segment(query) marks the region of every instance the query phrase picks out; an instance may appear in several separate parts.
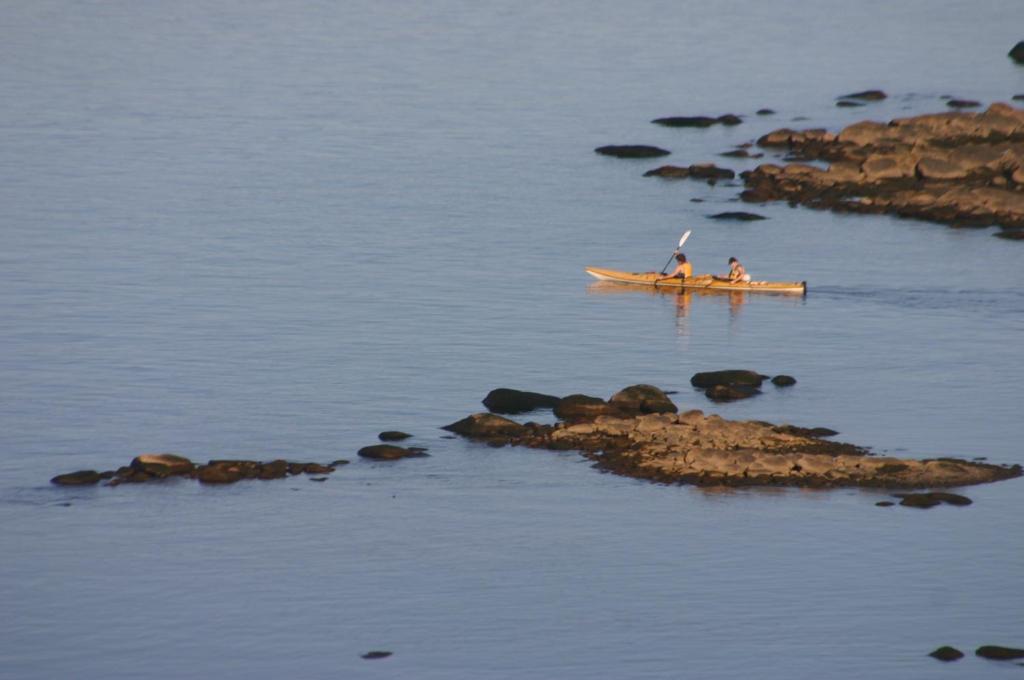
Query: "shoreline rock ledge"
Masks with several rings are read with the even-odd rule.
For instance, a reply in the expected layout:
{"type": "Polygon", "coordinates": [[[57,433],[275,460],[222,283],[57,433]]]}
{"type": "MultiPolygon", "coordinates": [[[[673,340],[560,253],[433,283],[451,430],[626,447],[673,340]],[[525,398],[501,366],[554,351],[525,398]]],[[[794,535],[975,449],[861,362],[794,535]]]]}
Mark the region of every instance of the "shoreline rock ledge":
{"type": "MultiPolygon", "coordinates": [[[[679,413],[666,405],[655,411],[648,409],[606,411],[594,410],[554,424],[521,423],[490,413],[477,413],[442,428],[467,438],[497,447],[510,445],[557,451],[576,450],[594,463],[595,468],[621,475],[664,483],[736,486],[765,486],[911,488],[966,486],[1022,476],[1020,465],[1010,467],[950,458],[921,460],[874,456],[865,449],[850,444],[828,441],[810,434],[810,430],[758,421],[728,420],[696,410],[679,413]]],[[[653,386],[640,386],[648,399],[652,399],[653,386]]],[[[664,393],[657,398],[670,403],[664,393]]]]}
{"type": "Polygon", "coordinates": [[[838,212],[883,213],[959,226],[1000,226],[1005,230],[1002,235],[1015,239],[1024,229],[1024,110],[997,102],[981,113],[951,112],[894,119],[888,123],[869,121],[855,123],[835,134],[823,129],[802,130],[778,129],[758,139],[759,146],[787,151],[786,161],[803,161],[781,165],[768,163],[742,174],[747,188],[740,196],[745,202],[760,203],[777,200],[838,212]],[[828,163],[828,168],[810,164],[805,161],[828,163]]]}

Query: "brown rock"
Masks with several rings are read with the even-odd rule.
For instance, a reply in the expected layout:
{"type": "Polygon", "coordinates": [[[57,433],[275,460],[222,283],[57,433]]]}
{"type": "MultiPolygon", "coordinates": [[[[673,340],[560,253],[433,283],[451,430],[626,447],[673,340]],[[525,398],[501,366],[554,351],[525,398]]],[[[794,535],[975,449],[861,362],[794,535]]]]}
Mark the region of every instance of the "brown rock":
{"type": "Polygon", "coordinates": [[[142,471],[160,477],[185,474],[192,472],[195,468],[194,463],[187,458],[175,454],[159,453],[147,453],[136,457],[131,461],[130,466],[133,470],[142,471]]]}
{"type": "Polygon", "coordinates": [[[591,419],[601,415],[611,414],[612,410],[604,400],[586,395],[580,394],[574,394],[563,398],[554,409],[554,416],[564,420],[591,419]]]}
{"type": "Polygon", "coordinates": [[[866,90],[843,95],[842,95],[836,99],[858,99],[868,101],[878,101],[886,99],[887,97],[886,93],[880,90],[866,90]]]}
{"type": "Polygon", "coordinates": [[[420,457],[428,455],[419,450],[415,450],[392,445],[383,444],[363,447],[356,453],[361,457],[374,460],[389,461],[412,457],[420,457]]]}
{"type": "Polygon", "coordinates": [[[57,475],[50,480],[52,484],[66,486],[73,486],[96,485],[102,478],[100,473],[94,470],[83,470],[79,471],[57,475]]]}
{"type": "Polygon", "coordinates": [[[461,420],[443,427],[442,429],[461,435],[475,438],[492,437],[502,437],[520,434],[525,429],[523,425],[509,419],[489,413],[477,413],[469,416],[461,420]]]}
{"type": "Polygon", "coordinates": [[[924,179],[939,180],[954,180],[967,178],[968,173],[968,168],[961,164],[953,162],[945,158],[933,156],[924,156],[917,164],[916,169],[917,175],[924,179]]]}
{"type": "Polygon", "coordinates": [[[713,401],[720,402],[727,402],[749,398],[757,395],[761,393],[758,388],[747,385],[716,385],[707,389],[705,393],[707,397],[713,401]]]}
{"type": "Polygon", "coordinates": [[[540,409],[550,409],[555,407],[561,399],[552,395],[506,388],[498,388],[493,390],[484,398],[483,403],[488,410],[493,413],[512,414],[524,413],[540,409]]]}
{"type": "Polygon", "coordinates": [[[702,388],[708,388],[720,385],[750,385],[758,388],[762,383],[765,377],[755,371],[735,369],[695,373],[689,382],[695,387],[702,388]]]}
{"type": "Polygon", "coordinates": [[[224,484],[229,484],[237,482],[245,477],[239,467],[226,464],[211,464],[199,467],[197,471],[197,478],[201,483],[213,485],[224,484]]]}
{"type": "Polygon", "coordinates": [[[654,386],[645,384],[639,384],[622,389],[613,395],[608,401],[608,405],[622,413],[633,415],[653,413],[676,413],[678,409],[668,396],[660,389],[654,386]]]}

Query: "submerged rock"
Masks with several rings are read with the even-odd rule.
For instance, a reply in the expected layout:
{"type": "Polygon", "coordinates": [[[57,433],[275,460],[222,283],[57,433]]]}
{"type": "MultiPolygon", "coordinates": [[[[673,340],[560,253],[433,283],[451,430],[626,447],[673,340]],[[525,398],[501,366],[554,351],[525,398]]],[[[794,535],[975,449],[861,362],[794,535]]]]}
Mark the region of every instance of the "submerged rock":
{"type": "Polygon", "coordinates": [[[621,158],[648,158],[668,155],[672,152],[654,146],[642,145],[609,145],[596,148],[595,153],[621,158]]]}
{"type": "MultiPolygon", "coordinates": [[[[898,494],[896,497],[901,498],[900,505],[910,507],[925,509],[944,503],[956,506],[964,506],[972,504],[971,499],[961,495],[945,492],[936,492],[898,494]]],[[[902,472],[904,467],[899,470],[892,470],[898,472],[902,472]]]]}
{"type": "Polygon", "coordinates": [[[879,90],[866,90],[838,96],[837,99],[856,99],[868,101],[879,101],[887,98],[886,92],[879,90]]]}
{"type": "Polygon", "coordinates": [[[954,647],[948,646],[941,646],[927,655],[944,662],[949,662],[958,660],[964,656],[964,653],[954,647]]]}
{"type": "Polygon", "coordinates": [[[651,121],[652,123],[668,127],[706,128],[718,124],[729,126],[733,126],[742,123],[742,118],[733,114],[726,114],[718,117],[698,116],[678,116],[659,118],[651,121]]]}
{"type": "Polygon", "coordinates": [[[716,385],[707,389],[705,393],[710,400],[717,402],[729,402],[749,398],[762,393],[758,388],[749,385],[735,384],[729,385],[716,385]]]}
{"type": "Polygon", "coordinates": [[[361,655],[361,658],[368,660],[384,659],[390,657],[393,653],[389,651],[371,651],[361,655]]]}
{"type": "Polygon", "coordinates": [[[775,114],[775,110],[768,108],[763,108],[756,111],[756,115],[762,116],[766,116],[775,114]]]}
{"type": "Polygon", "coordinates": [[[385,431],[378,434],[378,439],[382,441],[401,441],[412,437],[411,434],[400,431],[385,431]]]}
{"type": "Polygon", "coordinates": [[[52,484],[66,486],[76,486],[93,485],[98,484],[102,477],[100,473],[94,470],[82,470],[74,472],[57,475],[50,480],[52,484]]]}
{"type": "Polygon", "coordinates": [[[960,109],[965,108],[975,108],[981,106],[980,102],[975,100],[959,99],[951,99],[946,102],[948,107],[960,109]]]}
{"type": "Polygon", "coordinates": [[[390,461],[413,457],[423,457],[429,455],[421,449],[406,448],[393,445],[383,444],[378,445],[373,445],[364,447],[358,450],[357,455],[364,458],[381,461],[390,461]]]}
{"type": "Polygon", "coordinates": [[[765,377],[754,371],[733,369],[735,370],[727,370],[700,372],[693,375],[690,380],[692,386],[704,389],[721,385],[725,386],[732,385],[750,385],[756,387],[760,387],[765,377]]]}
{"type": "Polygon", "coordinates": [[[559,403],[560,398],[552,395],[506,388],[497,388],[488,393],[482,403],[491,413],[516,414],[528,412],[540,409],[553,408],[559,403]]]}
{"type": "Polygon", "coordinates": [[[975,654],[980,657],[993,660],[1011,660],[1024,658],[1024,649],[1005,647],[993,645],[984,645],[976,649],[975,654]]]}
{"type": "Polygon", "coordinates": [[[739,221],[758,221],[768,219],[764,216],[752,213],[740,211],[727,211],[724,212],[708,215],[708,219],[739,221]]]}
{"type": "Polygon", "coordinates": [[[781,375],[774,376],[771,380],[772,383],[777,386],[782,387],[795,385],[797,381],[794,377],[788,375],[780,374],[781,375]]]}
{"type": "Polygon", "coordinates": [[[1008,56],[1014,61],[1019,64],[1024,64],[1024,41],[1020,41],[1008,52],[1008,56]]]}
{"type": "Polygon", "coordinates": [[[864,107],[864,103],[850,100],[840,100],[836,102],[836,106],[842,108],[849,108],[864,107]]]}
{"type": "Polygon", "coordinates": [[[662,166],[644,173],[645,177],[654,176],[673,179],[691,178],[698,179],[731,179],[735,177],[735,171],[726,168],[722,168],[710,163],[695,164],[685,167],[670,165],[662,166]]]}

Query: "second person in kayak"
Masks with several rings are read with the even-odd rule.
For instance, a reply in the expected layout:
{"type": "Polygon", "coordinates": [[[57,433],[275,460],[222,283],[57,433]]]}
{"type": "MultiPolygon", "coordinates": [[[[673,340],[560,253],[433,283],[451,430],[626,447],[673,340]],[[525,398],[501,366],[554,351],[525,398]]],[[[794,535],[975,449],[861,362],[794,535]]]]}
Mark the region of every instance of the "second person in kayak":
{"type": "Polygon", "coordinates": [[[729,260],[730,270],[727,278],[730,283],[735,283],[742,282],[747,283],[751,281],[751,277],[739,261],[734,257],[730,257],[729,260]]]}

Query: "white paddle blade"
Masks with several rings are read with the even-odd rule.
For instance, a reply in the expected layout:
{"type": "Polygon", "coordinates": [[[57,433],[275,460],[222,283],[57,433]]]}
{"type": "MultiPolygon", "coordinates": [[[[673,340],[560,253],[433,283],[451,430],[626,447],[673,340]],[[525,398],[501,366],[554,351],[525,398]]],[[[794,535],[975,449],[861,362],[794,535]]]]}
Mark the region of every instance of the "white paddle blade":
{"type": "Polygon", "coordinates": [[[681,237],[678,244],[678,248],[682,248],[684,244],[692,233],[691,230],[687,230],[681,237]]]}

